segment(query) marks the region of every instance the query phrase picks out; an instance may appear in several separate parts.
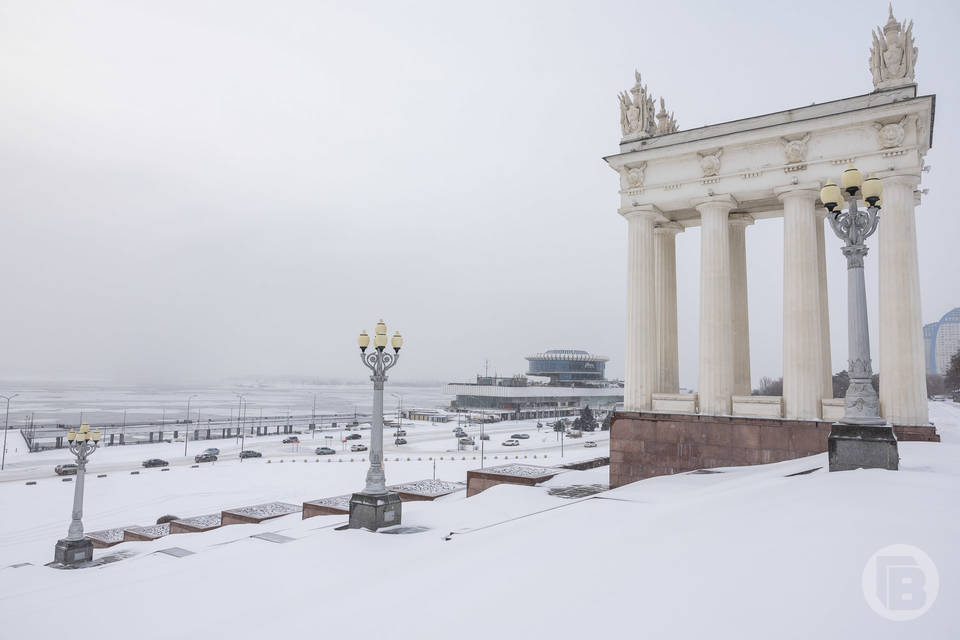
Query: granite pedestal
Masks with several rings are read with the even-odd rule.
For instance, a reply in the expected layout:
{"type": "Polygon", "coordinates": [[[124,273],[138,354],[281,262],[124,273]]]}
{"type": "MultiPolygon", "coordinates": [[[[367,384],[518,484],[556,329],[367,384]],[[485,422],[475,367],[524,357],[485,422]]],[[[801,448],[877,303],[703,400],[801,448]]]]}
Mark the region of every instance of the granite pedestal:
{"type": "Polygon", "coordinates": [[[841,471],[862,468],[869,469],[874,468],[892,470],[897,470],[899,460],[897,442],[892,429],[889,425],[863,425],[834,423],[828,438],[829,471],[841,471]]]}
{"type": "Polygon", "coordinates": [[[77,540],[62,539],[58,541],[55,547],[55,554],[54,563],[58,563],[66,566],[77,565],[91,562],[93,558],[93,545],[92,540],[85,539],[77,540]]]}
{"type": "Polygon", "coordinates": [[[352,495],[350,502],[349,528],[363,528],[373,531],[383,528],[401,524],[402,505],[400,497],[395,493],[371,494],[360,492],[352,495]]]}

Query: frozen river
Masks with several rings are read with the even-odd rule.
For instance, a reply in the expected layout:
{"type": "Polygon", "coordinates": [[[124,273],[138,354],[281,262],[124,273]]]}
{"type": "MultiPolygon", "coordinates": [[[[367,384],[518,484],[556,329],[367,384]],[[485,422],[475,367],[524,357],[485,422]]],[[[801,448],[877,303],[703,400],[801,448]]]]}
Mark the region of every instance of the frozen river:
{"type": "MultiPolygon", "coordinates": [[[[185,418],[188,398],[196,393],[190,402],[191,418],[196,420],[198,410],[202,419],[228,418],[236,413],[239,403],[238,394],[243,394],[247,404],[246,414],[250,419],[259,415],[311,415],[316,400],[316,414],[341,414],[357,412],[362,415],[370,415],[372,402],[372,387],[370,383],[321,384],[267,383],[246,383],[180,386],[174,385],[123,385],[86,382],[76,383],[54,382],[19,382],[1,381],[0,392],[5,395],[18,394],[10,404],[10,427],[22,427],[31,416],[37,424],[55,423],[78,424],[82,412],[84,420],[92,423],[133,423],[162,419],[173,420],[185,418]]],[[[404,408],[434,408],[447,406],[452,398],[444,394],[440,383],[429,385],[391,385],[389,381],[385,394],[385,408],[391,412],[396,409],[402,395],[404,408]]]]}

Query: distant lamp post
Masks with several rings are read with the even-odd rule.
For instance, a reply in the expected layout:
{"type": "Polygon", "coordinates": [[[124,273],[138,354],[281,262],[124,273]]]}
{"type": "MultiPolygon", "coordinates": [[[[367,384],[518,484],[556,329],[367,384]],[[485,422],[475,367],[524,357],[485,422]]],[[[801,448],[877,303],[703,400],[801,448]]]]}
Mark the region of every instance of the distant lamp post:
{"type": "Polygon", "coordinates": [[[191,423],[190,414],[190,405],[193,398],[198,397],[198,394],[193,394],[188,397],[186,411],[186,415],[184,437],[184,454],[185,458],[188,454],[187,451],[187,447],[189,439],[189,434],[191,423]]]}
{"type": "Polygon", "coordinates": [[[385,352],[388,341],[386,324],[381,319],[376,325],[373,340],[374,350],[367,352],[371,339],[364,330],[358,339],[362,363],[373,372],[370,378],[374,387],[374,402],[371,426],[370,466],[366,476],[366,485],[363,491],[351,495],[349,523],[350,528],[364,528],[375,531],[380,528],[397,525],[401,523],[401,502],[398,495],[387,491],[382,461],[383,457],[383,400],[384,384],[387,379],[386,372],[396,364],[404,340],[397,331],[389,340],[394,353],[385,352]]]}
{"type": "Polygon", "coordinates": [[[7,434],[9,427],[9,406],[11,400],[20,394],[14,394],[10,396],[6,396],[0,395],[0,397],[6,401],[5,422],[4,427],[3,450],[0,456],[0,472],[5,468],[5,457],[7,445],[7,434]]]}
{"type": "Polygon", "coordinates": [[[847,259],[848,277],[848,368],[850,383],[846,392],[844,418],[833,424],[828,441],[829,471],[838,471],[866,468],[897,470],[899,460],[897,442],[892,429],[880,415],[878,395],[871,382],[872,375],[864,274],[864,257],[868,251],[865,240],[875,232],[879,222],[882,181],[872,176],[865,180],[857,169],[850,167],[841,175],[841,187],[829,180],[821,190],[821,200],[829,213],[827,217],[834,232],[845,243],[841,250],[847,259]],[[859,209],[858,194],[869,206],[865,209],[859,209]]]}
{"type": "Polygon", "coordinates": [[[89,456],[97,449],[101,436],[99,430],[90,431],[89,425],[83,423],[78,431],[70,430],[67,436],[70,451],[77,457],[77,468],[72,515],[67,537],[58,541],[56,545],[54,563],[64,566],[74,566],[92,561],[93,549],[92,542],[84,537],[84,533],[82,521],[85,468],[89,456]]]}

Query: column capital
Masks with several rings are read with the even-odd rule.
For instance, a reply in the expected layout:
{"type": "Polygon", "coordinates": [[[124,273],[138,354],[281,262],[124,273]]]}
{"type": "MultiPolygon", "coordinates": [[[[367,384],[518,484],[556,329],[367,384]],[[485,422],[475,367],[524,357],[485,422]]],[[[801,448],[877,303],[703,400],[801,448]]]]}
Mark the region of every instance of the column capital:
{"type": "Polygon", "coordinates": [[[728,216],[728,223],[732,226],[741,226],[746,227],[754,224],[755,220],[752,215],[741,213],[735,213],[728,216]]]}
{"type": "Polygon", "coordinates": [[[818,200],[821,186],[818,182],[805,182],[792,185],[788,185],[774,188],[773,192],[781,202],[788,198],[797,198],[808,199],[812,201],[818,200]]]}
{"type": "Polygon", "coordinates": [[[669,234],[674,235],[684,231],[684,227],[679,223],[671,221],[669,222],[662,222],[655,225],[654,229],[654,233],[658,235],[665,235],[669,234]]]}
{"type": "Polygon", "coordinates": [[[920,169],[906,171],[902,170],[876,173],[875,175],[880,178],[883,185],[894,184],[901,184],[914,189],[920,184],[922,178],[920,169]]]}
{"type": "Polygon", "coordinates": [[[618,209],[618,213],[628,220],[632,218],[643,217],[651,218],[655,221],[666,220],[666,217],[659,208],[652,204],[646,204],[642,205],[635,205],[631,207],[618,209]]]}
{"type": "Polygon", "coordinates": [[[712,195],[691,200],[691,204],[697,211],[702,212],[704,207],[717,206],[724,206],[729,210],[739,206],[739,202],[730,194],[721,194],[719,195],[712,195]]]}

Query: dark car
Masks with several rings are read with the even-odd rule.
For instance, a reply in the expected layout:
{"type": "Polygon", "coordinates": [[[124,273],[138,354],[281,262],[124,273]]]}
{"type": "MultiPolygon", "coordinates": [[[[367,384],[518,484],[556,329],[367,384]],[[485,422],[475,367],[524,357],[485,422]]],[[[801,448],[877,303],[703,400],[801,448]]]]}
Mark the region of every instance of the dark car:
{"type": "Polygon", "coordinates": [[[402,438],[396,438],[394,442],[395,445],[403,445],[407,444],[407,440],[406,439],[401,437],[402,438]]]}
{"type": "Polygon", "coordinates": [[[347,435],[344,439],[347,440],[351,440],[362,439],[362,435],[358,433],[352,433],[347,435]]]}
{"type": "Polygon", "coordinates": [[[402,429],[400,429],[396,431],[394,435],[397,437],[403,437],[407,435],[406,431],[402,429]]]}
{"type": "Polygon", "coordinates": [[[519,433],[515,434],[512,434],[511,437],[513,439],[529,439],[529,434],[519,433]]]}
{"type": "Polygon", "coordinates": [[[220,454],[220,450],[217,448],[208,448],[203,451],[204,454],[211,454],[217,456],[220,454]]]}
{"type": "Polygon", "coordinates": [[[333,455],[337,452],[335,450],[329,447],[318,447],[315,451],[316,455],[333,455]]]}
{"type": "MultiPolygon", "coordinates": [[[[259,451],[251,450],[244,450],[239,453],[239,459],[252,458],[258,458],[263,456],[259,451]]],[[[209,452],[204,452],[205,454],[209,452]]]]}
{"type": "Polygon", "coordinates": [[[69,475],[75,475],[77,472],[77,465],[72,463],[64,464],[55,466],[55,473],[60,476],[69,475]]]}
{"type": "Polygon", "coordinates": [[[282,443],[285,444],[299,444],[299,438],[295,436],[291,436],[284,439],[283,439],[282,443]]]}
{"type": "Polygon", "coordinates": [[[169,465],[169,462],[161,459],[153,459],[145,460],[141,465],[146,468],[159,467],[165,467],[169,465]]]}
{"type": "Polygon", "coordinates": [[[203,453],[196,455],[194,459],[196,463],[213,462],[218,460],[218,456],[208,453],[203,453]]]}
{"type": "Polygon", "coordinates": [[[485,433],[480,435],[480,439],[483,440],[490,440],[490,435],[485,433]]]}

